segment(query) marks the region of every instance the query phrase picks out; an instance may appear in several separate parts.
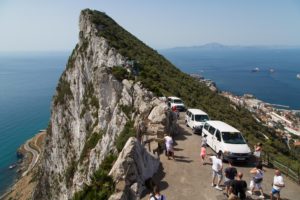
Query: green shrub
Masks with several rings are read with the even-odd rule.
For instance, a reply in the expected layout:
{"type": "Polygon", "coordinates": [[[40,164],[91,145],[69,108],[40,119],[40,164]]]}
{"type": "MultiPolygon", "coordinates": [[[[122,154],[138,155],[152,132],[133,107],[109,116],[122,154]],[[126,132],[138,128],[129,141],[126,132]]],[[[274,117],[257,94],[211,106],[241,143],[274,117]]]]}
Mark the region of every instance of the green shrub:
{"type": "Polygon", "coordinates": [[[120,66],[116,66],[112,68],[112,73],[117,80],[122,81],[124,79],[128,79],[129,77],[129,73],[124,67],[120,66]]]}
{"type": "Polygon", "coordinates": [[[106,157],[102,162],[99,168],[94,174],[91,178],[91,184],[89,185],[85,185],[82,191],[76,192],[73,199],[76,200],[92,200],[96,199],[101,200],[106,200],[113,194],[115,187],[115,185],[112,178],[108,175],[111,168],[112,168],[113,164],[117,157],[116,156],[111,154],[106,157]]]}
{"type": "Polygon", "coordinates": [[[67,102],[65,101],[74,97],[73,96],[72,92],[70,88],[70,83],[64,79],[64,76],[62,76],[59,81],[58,85],[56,89],[57,93],[55,97],[54,98],[54,105],[59,105],[57,104],[63,105],[67,102]]]}
{"type": "Polygon", "coordinates": [[[99,133],[95,133],[95,132],[91,134],[85,143],[84,147],[81,153],[79,161],[82,162],[84,159],[89,153],[91,149],[95,148],[95,147],[99,141],[100,140],[101,140],[103,133],[100,131],[99,133]]]}
{"type": "Polygon", "coordinates": [[[134,122],[132,121],[128,121],[125,125],[123,130],[117,138],[116,141],[116,147],[119,153],[120,152],[121,152],[128,139],[131,137],[135,137],[136,135],[134,128],[134,122]]]}

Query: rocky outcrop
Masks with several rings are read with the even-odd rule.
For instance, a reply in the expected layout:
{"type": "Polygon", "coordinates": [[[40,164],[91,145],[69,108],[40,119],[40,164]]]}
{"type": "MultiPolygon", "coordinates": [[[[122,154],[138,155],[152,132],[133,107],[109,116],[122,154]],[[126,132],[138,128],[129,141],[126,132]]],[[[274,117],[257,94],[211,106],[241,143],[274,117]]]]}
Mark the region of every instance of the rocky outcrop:
{"type": "MultiPolygon", "coordinates": [[[[98,169],[102,161],[108,154],[117,152],[115,145],[116,140],[129,120],[134,121],[135,127],[139,127],[141,123],[150,128],[143,130],[155,135],[159,129],[163,132],[169,128],[168,120],[165,103],[154,97],[153,93],[144,89],[140,83],[125,79],[121,82],[112,73],[112,69],[117,66],[125,66],[127,58],[118,53],[116,49],[110,46],[106,38],[98,36],[102,29],[91,22],[92,16],[87,9],[80,14],[80,28],[79,41],[70,57],[66,68],[59,81],[56,92],[52,102],[52,110],[50,123],[48,129],[42,163],[40,167],[40,176],[37,187],[34,193],[34,199],[71,199],[75,192],[81,190],[85,184],[89,184],[91,175],[98,169]]],[[[157,167],[158,161],[146,153],[142,146],[132,138],[123,152],[124,165],[120,160],[117,167],[111,173],[119,180],[119,171],[131,163],[135,165],[136,173],[134,180],[130,177],[131,188],[136,182],[138,189],[134,192],[139,194],[142,181],[153,173],[157,167]],[[150,164],[152,168],[142,168],[144,164],[150,164]],[[129,159],[139,159],[133,161],[129,159]]]]}
{"type": "Polygon", "coordinates": [[[145,188],[145,181],[153,176],[156,172],[159,166],[159,162],[158,158],[148,152],[141,144],[136,138],[130,138],[127,142],[124,148],[120,154],[116,162],[110,172],[110,174],[115,180],[117,186],[116,193],[111,196],[109,200],[128,200],[139,199],[142,192],[145,188]]]}

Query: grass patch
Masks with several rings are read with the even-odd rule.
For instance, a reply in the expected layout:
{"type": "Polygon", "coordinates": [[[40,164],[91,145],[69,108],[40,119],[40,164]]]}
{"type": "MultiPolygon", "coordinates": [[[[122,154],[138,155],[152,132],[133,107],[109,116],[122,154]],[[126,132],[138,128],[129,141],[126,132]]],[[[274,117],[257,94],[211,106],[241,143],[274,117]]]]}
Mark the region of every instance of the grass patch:
{"type": "Polygon", "coordinates": [[[71,90],[70,88],[70,84],[66,79],[65,81],[64,76],[62,76],[59,81],[58,85],[56,89],[57,93],[55,97],[54,98],[54,105],[64,105],[68,99],[73,99],[73,95],[71,90]]]}

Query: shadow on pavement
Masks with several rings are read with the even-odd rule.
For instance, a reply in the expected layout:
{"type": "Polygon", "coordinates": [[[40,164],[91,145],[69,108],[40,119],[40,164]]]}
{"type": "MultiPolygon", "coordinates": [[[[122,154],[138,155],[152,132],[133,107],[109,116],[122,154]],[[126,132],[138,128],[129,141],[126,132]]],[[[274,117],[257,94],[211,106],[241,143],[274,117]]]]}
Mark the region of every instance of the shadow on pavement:
{"type": "Polygon", "coordinates": [[[178,156],[174,155],[176,163],[177,162],[181,162],[190,163],[194,161],[187,158],[189,157],[182,156],[178,156]]]}

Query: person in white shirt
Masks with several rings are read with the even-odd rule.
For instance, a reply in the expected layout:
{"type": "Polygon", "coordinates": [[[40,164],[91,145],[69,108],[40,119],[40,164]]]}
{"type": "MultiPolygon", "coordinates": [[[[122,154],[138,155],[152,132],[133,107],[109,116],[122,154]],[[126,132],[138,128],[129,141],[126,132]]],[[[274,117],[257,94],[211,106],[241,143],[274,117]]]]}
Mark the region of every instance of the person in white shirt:
{"type": "Polygon", "coordinates": [[[272,186],[272,191],[270,193],[270,199],[273,200],[273,197],[276,195],[277,196],[277,200],[280,200],[280,192],[283,187],[285,187],[284,180],[283,182],[283,177],[281,176],[281,172],[279,170],[275,170],[275,174],[272,185],[273,187],[272,186]]]}
{"type": "Polygon", "coordinates": [[[213,174],[212,179],[212,187],[216,187],[215,188],[222,191],[223,190],[220,186],[220,184],[222,180],[223,174],[222,176],[222,171],[223,167],[221,158],[221,152],[220,152],[216,155],[218,156],[210,156],[209,158],[212,163],[212,170],[213,174]],[[217,175],[218,179],[217,184],[215,184],[215,179],[217,175]]]}
{"type": "Polygon", "coordinates": [[[173,141],[172,137],[171,137],[167,135],[167,136],[164,137],[166,148],[166,152],[169,160],[170,158],[171,155],[174,161],[175,160],[174,156],[173,141]]]}

